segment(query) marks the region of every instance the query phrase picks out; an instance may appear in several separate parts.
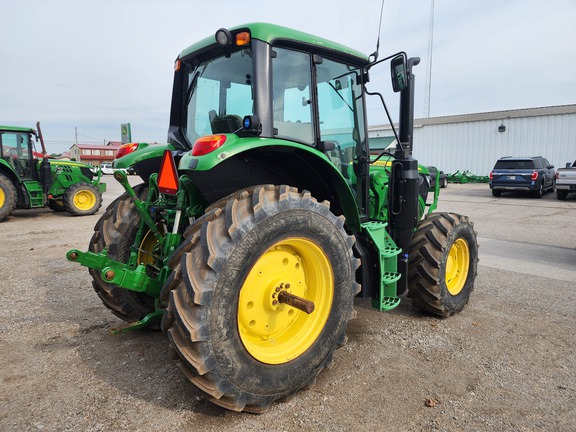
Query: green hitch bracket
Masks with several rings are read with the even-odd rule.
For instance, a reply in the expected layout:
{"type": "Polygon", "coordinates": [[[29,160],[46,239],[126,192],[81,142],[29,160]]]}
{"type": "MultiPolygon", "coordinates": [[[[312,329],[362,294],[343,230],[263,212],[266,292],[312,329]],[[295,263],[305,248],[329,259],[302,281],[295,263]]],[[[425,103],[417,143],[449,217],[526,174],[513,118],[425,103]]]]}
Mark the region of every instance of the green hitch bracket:
{"type": "Polygon", "coordinates": [[[105,248],[101,253],[83,252],[76,250],[70,250],[66,256],[69,261],[79,263],[83,266],[94,269],[99,270],[104,281],[132,291],[145,293],[154,298],[158,298],[163,285],[162,280],[151,278],[146,273],[146,267],[143,265],[139,265],[134,269],[130,269],[129,265],[109,259],[105,248]]]}
{"type": "Polygon", "coordinates": [[[114,178],[123,186],[125,190],[131,198],[133,198],[134,205],[142,219],[148,227],[158,241],[162,244],[164,239],[157,226],[142,202],[136,195],[133,189],[129,183],[126,173],[122,171],[114,171],[114,178]]]}
{"type": "Polygon", "coordinates": [[[117,335],[127,333],[139,329],[146,327],[154,320],[161,317],[163,313],[163,310],[158,310],[147,315],[141,320],[131,323],[125,326],[111,329],[110,332],[111,335],[117,335]]]}

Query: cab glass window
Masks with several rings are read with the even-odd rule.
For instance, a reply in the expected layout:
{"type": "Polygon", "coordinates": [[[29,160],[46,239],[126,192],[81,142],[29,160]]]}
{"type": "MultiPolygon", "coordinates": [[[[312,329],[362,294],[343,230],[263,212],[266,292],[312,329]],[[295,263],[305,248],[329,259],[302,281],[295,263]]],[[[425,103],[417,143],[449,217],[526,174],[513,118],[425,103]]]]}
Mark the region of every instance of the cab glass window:
{"type": "Polygon", "coordinates": [[[187,90],[185,105],[185,121],[184,130],[189,142],[193,143],[199,137],[211,134],[224,133],[234,133],[242,127],[242,117],[253,114],[253,94],[252,90],[253,68],[250,48],[246,48],[231,53],[228,57],[224,55],[203,62],[196,66],[188,65],[187,90]]]}
{"type": "Polygon", "coordinates": [[[358,68],[326,59],[316,66],[320,137],[321,141],[331,141],[336,149],[326,152],[332,161],[349,181],[353,186],[356,182],[353,167],[353,161],[357,158],[366,154],[364,115],[364,111],[362,99],[361,72],[358,68]]]}
{"type": "Polygon", "coordinates": [[[314,141],[312,114],[311,79],[311,61],[310,54],[281,48],[274,48],[276,55],[273,59],[273,70],[272,74],[273,88],[273,126],[277,132],[276,137],[312,145],[314,141]]]}

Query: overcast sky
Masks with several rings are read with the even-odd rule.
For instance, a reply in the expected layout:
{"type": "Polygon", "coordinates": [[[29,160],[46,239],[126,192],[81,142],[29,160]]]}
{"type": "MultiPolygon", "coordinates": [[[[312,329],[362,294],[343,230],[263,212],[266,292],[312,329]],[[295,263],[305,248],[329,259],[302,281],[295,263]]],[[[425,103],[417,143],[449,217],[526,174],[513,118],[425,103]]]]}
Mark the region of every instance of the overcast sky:
{"type": "MultiPolygon", "coordinates": [[[[109,140],[120,141],[120,123],[131,123],[133,141],[166,141],[173,74],[173,61],[184,48],[224,27],[259,21],[284,25],[336,41],[368,54],[375,51],[381,0],[293,0],[289,1],[255,0],[213,2],[185,0],[96,0],[0,0],[0,124],[29,127],[40,121],[49,152],[65,152],[75,141],[75,127],[80,143],[101,144],[109,140]]],[[[576,103],[576,0],[435,0],[435,11],[430,101],[430,117],[576,103]]],[[[423,60],[415,70],[417,76],[416,117],[424,116],[426,69],[429,38],[430,0],[385,0],[379,56],[402,50],[423,60]]],[[[384,123],[383,119],[371,119],[371,123],[384,123]]]]}

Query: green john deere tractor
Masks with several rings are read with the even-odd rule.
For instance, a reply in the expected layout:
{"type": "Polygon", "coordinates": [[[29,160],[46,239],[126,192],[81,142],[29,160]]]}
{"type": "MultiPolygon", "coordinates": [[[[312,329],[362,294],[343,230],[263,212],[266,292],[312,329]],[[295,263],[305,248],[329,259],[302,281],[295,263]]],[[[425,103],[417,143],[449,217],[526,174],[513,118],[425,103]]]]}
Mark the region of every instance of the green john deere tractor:
{"type": "Polygon", "coordinates": [[[441,317],[459,312],[469,300],[476,276],[478,253],[476,234],[467,217],[451,213],[435,213],[439,187],[429,199],[429,172],[412,157],[414,75],[411,70],[420,60],[401,53],[379,60],[333,42],[283,27],[259,23],[221,30],[184,50],[176,60],[168,145],[129,144],[119,150],[115,167],[133,167],[145,182],[132,188],[121,171],[114,175],[127,191],[109,206],[97,225],[87,252],[69,251],[66,258],[89,267],[96,293],[113,313],[130,324],[113,332],[160,326],[168,336],[184,375],[216,404],[235,411],[264,412],[273,402],[313,385],[318,374],[332,364],[334,351],[345,343],[347,322],[355,316],[354,297],[370,297],[374,308],[387,311],[397,306],[405,290],[416,308],[441,317]],[[400,92],[400,118],[396,148],[371,155],[367,133],[366,102],[369,72],[389,63],[394,91],[400,92]]]}
{"type": "Polygon", "coordinates": [[[28,128],[0,126],[0,222],[9,216],[15,208],[29,209],[48,206],[55,211],[67,211],[73,215],[91,215],[98,211],[102,203],[102,194],[106,189],[106,184],[100,181],[100,174],[95,178],[90,166],[78,162],[48,159],[43,140],[39,123],[37,123],[38,131],[28,128]],[[44,153],[40,154],[35,151],[34,141],[40,140],[44,153]]]}

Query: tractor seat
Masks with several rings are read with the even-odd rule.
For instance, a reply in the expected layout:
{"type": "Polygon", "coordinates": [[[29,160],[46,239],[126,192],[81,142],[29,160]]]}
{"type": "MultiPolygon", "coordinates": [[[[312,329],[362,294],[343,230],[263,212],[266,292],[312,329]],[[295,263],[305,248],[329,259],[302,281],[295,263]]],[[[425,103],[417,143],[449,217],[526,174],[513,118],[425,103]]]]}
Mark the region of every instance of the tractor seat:
{"type": "Polygon", "coordinates": [[[215,111],[211,110],[209,114],[212,131],[212,133],[233,133],[237,131],[242,128],[242,120],[240,116],[236,115],[227,115],[217,116],[215,111]]]}

